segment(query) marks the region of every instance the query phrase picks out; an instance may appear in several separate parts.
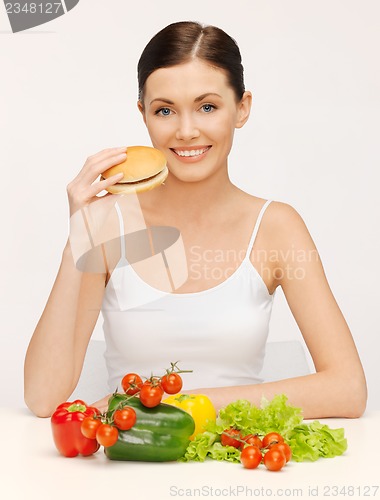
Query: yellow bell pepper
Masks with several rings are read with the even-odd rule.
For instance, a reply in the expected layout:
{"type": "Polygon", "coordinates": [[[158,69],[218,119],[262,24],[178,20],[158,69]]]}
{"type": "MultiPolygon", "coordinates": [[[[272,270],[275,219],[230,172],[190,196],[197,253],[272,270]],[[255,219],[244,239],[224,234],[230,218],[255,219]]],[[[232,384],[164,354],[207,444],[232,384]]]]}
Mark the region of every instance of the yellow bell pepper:
{"type": "Polygon", "coordinates": [[[200,394],[175,394],[163,400],[163,403],[175,406],[182,409],[188,413],[193,417],[195,424],[195,430],[189,439],[193,440],[196,434],[204,431],[204,427],[207,422],[215,422],[216,418],[216,411],[210,399],[206,395],[200,394]]]}

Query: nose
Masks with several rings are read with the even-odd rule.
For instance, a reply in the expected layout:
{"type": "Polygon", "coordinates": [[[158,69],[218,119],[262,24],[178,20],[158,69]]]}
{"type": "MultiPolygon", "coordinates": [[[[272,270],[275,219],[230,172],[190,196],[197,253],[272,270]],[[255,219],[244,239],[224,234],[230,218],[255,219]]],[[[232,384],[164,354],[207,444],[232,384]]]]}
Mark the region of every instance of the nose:
{"type": "Polygon", "coordinates": [[[190,115],[187,114],[180,117],[178,123],[176,134],[176,139],[179,140],[188,141],[195,138],[199,137],[200,133],[198,128],[194,120],[190,115]]]}

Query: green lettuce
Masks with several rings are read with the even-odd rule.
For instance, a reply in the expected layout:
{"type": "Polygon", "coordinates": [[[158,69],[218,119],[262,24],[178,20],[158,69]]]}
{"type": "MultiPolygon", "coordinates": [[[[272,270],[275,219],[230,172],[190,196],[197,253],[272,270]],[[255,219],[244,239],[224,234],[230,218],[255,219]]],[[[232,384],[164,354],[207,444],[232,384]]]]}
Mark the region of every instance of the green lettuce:
{"type": "Polygon", "coordinates": [[[297,462],[307,460],[314,461],[321,457],[330,458],[343,454],[347,447],[347,441],[344,436],[344,428],[334,429],[329,428],[326,424],[321,424],[318,420],[307,424],[300,424],[286,434],[286,440],[292,450],[292,459],[297,462]]]}
{"type": "Polygon", "coordinates": [[[207,424],[205,432],[198,434],[190,443],[181,461],[203,461],[207,458],[240,463],[240,450],[230,446],[222,446],[220,439],[222,432],[231,427],[242,431],[242,435],[253,434],[264,435],[269,432],[275,431],[281,434],[292,449],[292,459],[296,461],[315,460],[321,457],[333,457],[342,454],[347,448],[347,442],[345,438],[343,429],[332,429],[318,421],[314,421],[310,423],[303,423],[302,410],[287,403],[287,398],[284,394],[275,396],[272,400],[262,399],[260,407],[255,406],[246,400],[238,400],[221,409],[215,422],[207,424]]]}

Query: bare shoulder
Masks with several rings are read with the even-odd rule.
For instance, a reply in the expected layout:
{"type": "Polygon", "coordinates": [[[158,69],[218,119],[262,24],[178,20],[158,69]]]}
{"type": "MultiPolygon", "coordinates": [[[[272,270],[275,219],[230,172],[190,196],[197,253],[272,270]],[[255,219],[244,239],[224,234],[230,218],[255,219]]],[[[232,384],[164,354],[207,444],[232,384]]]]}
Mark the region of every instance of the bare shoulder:
{"type": "Polygon", "coordinates": [[[306,225],[300,213],[291,205],[280,201],[272,201],[268,207],[265,214],[265,221],[263,218],[263,224],[262,231],[268,236],[270,236],[271,241],[276,242],[281,246],[286,245],[291,245],[296,246],[304,244],[301,240],[305,238],[310,239],[310,235],[306,225]]]}
{"type": "MultiPolygon", "coordinates": [[[[271,200],[263,215],[257,237],[257,246],[266,248],[276,246],[282,247],[292,244],[296,244],[296,239],[302,236],[311,238],[310,237],[307,227],[301,215],[294,207],[287,203],[279,201],[271,200]]],[[[244,213],[250,220],[254,220],[258,218],[261,211],[267,201],[267,199],[252,195],[245,192],[239,192],[239,209],[235,211],[236,217],[244,213]]]]}
{"type": "Polygon", "coordinates": [[[256,249],[265,250],[267,255],[270,255],[276,265],[289,263],[299,255],[311,252],[315,254],[317,250],[307,227],[302,217],[294,207],[286,203],[278,201],[272,201],[267,208],[263,216],[255,244],[256,249]]]}
{"type": "Polygon", "coordinates": [[[267,219],[269,223],[274,225],[281,226],[284,224],[289,224],[293,225],[304,224],[303,220],[300,214],[294,207],[287,203],[278,201],[272,201],[268,207],[267,212],[267,219]]]}
{"type": "MultiPolygon", "coordinates": [[[[295,208],[289,204],[281,201],[271,200],[269,205],[266,210],[265,215],[265,224],[271,226],[276,224],[280,226],[286,223],[298,224],[303,222],[302,218],[295,208]]],[[[268,200],[254,195],[249,194],[243,191],[240,191],[239,195],[239,204],[251,213],[255,212],[259,213],[261,209],[268,200]]]]}

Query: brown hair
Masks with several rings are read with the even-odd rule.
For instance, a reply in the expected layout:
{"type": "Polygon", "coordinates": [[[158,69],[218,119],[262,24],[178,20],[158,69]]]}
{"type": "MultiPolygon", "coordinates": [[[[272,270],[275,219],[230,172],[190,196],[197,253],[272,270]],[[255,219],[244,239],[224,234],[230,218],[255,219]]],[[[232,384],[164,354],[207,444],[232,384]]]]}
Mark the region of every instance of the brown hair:
{"type": "Polygon", "coordinates": [[[139,98],[142,102],[145,84],[149,75],[158,69],[185,63],[196,57],[212,65],[225,71],[229,84],[234,91],[238,102],[240,101],[245,90],[240,50],[235,40],[221,29],[214,26],[203,26],[197,22],[184,21],[170,24],[155,35],[149,42],[143,51],[138,63],[138,74],[139,98]]]}

